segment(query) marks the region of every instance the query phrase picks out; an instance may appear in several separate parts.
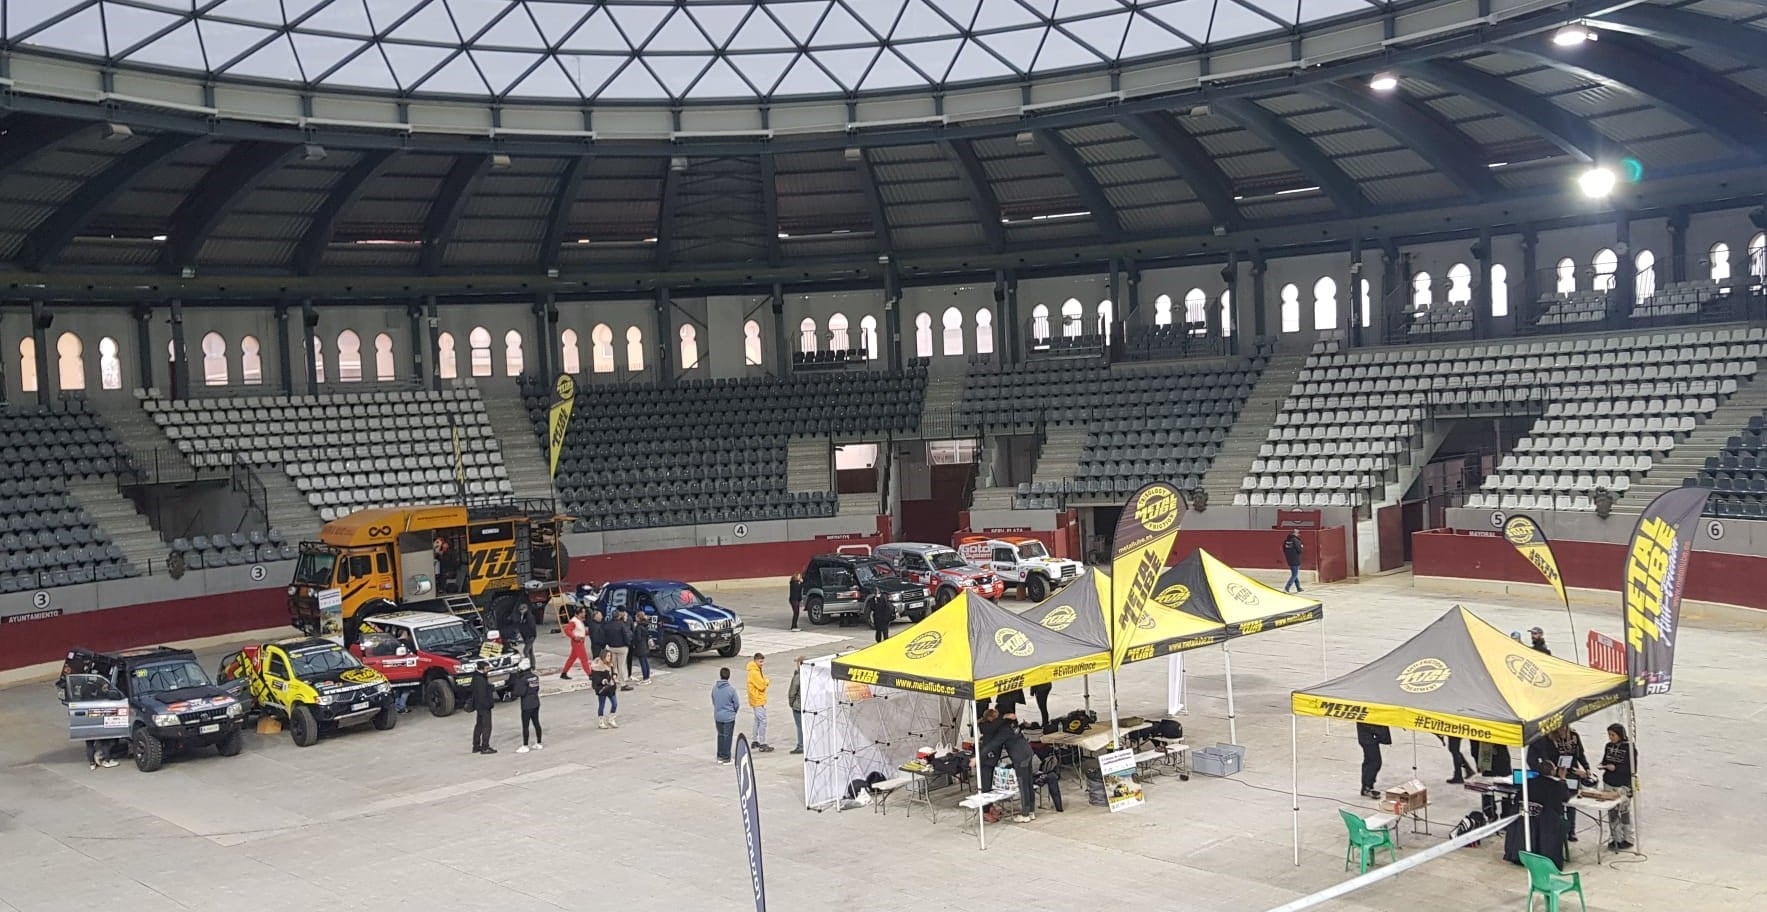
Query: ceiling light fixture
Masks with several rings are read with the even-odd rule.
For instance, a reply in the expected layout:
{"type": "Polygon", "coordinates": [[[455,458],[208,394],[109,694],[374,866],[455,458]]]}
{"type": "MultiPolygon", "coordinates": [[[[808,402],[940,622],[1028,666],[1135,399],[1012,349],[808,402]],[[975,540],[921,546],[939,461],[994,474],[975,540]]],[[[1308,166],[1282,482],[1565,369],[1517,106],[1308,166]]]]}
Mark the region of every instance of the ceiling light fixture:
{"type": "Polygon", "coordinates": [[[312,162],[322,161],[326,159],[327,155],[326,149],[321,145],[309,143],[303,145],[301,156],[303,161],[312,162]]]}
{"type": "Polygon", "coordinates": [[[1617,177],[1613,171],[1603,166],[1597,166],[1589,169],[1579,176],[1578,185],[1585,196],[1594,199],[1605,198],[1610,195],[1617,183],[1617,177]]]}
{"type": "Polygon", "coordinates": [[[498,152],[492,154],[490,158],[490,167],[495,170],[506,170],[510,168],[512,164],[512,160],[507,153],[498,152]]]}
{"type": "Polygon", "coordinates": [[[1572,23],[1559,28],[1554,34],[1552,40],[1555,45],[1561,47],[1574,47],[1595,39],[1594,33],[1581,23],[1572,23]]]}
{"type": "Polygon", "coordinates": [[[1398,85],[1398,79],[1393,73],[1383,72],[1374,76],[1369,82],[1369,86],[1373,91],[1386,92],[1395,90],[1398,85]]]}
{"type": "Polygon", "coordinates": [[[108,141],[120,141],[132,138],[134,134],[129,125],[114,122],[105,124],[104,133],[104,139],[108,141]]]}

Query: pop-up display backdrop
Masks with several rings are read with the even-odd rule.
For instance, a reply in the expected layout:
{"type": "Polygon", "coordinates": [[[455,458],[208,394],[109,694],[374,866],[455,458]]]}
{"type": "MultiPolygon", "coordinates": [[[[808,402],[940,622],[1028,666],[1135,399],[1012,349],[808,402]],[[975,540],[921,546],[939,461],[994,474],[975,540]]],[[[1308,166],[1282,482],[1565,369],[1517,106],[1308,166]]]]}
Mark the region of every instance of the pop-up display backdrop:
{"type": "Polygon", "coordinates": [[[966,702],[937,695],[834,680],[830,667],[833,655],[805,661],[800,681],[800,703],[803,714],[805,748],[804,761],[805,807],[816,811],[838,806],[851,782],[875,771],[890,779],[900,775],[899,767],[914,757],[919,749],[957,742],[966,702]]]}

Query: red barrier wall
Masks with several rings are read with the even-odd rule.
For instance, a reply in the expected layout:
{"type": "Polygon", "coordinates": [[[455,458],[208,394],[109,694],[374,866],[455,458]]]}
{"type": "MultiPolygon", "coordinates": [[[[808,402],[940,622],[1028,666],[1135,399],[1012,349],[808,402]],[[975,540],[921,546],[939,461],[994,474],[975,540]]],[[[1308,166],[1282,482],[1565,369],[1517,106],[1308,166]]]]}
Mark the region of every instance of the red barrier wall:
{"type": "Polygon", "coordinates": [[[68,649],[77,646],[106,650],[158,644],[280,626],[287,622],[286,589],[277,587],[86,612],[0,625],[0,670],[63,659],[68,649]]]}
{"type": "Polygon", "coordinates": [[[812,555],[835,552],[845,546],[864,545],[875,547],[887,542],[885,535],[868,535],[803,541],[732,544],[715,547],[693,547],[634,552],[573,556],[568,576],[572,582],[651,578],[684,579],[692,582],[789,575],[802,571],[812,555]]]}
{"type": "MultiPolygon", "coordinates": [[[[1287,570],[1280,544],[1289,532],[1277,529],[1251,530],[1199,530],[1183,529],[1168,562],[1175,564],[1197,550],[1205,550],[1228,565],[1238,569],[1287,570]]],[[[1303,543],[1303,569],[1316,572],[1320,582],[1338,581],[1349,577],[1349,562],[1346,527],[1336,526],[1318,530],[1298,530],[1303,543]]]]}
{"type": "MultiPolygon", "coordinates": [[[[1412,535],[1413,573],[1417,576],[1442,577],[1544,584],[1543,578],[1518,552],[1496,533],[1431,530],[1412,535]]],[[[1767,590],[1759,582],[1767,577],[1767,558],[1696,550],[1692,552],[1683,598],[1767,609],[1767,590]]],[[[1551,544],[1567,587],[1620,591],[1626,549],[1623,544],[1555,540],[1551,544]]]]}

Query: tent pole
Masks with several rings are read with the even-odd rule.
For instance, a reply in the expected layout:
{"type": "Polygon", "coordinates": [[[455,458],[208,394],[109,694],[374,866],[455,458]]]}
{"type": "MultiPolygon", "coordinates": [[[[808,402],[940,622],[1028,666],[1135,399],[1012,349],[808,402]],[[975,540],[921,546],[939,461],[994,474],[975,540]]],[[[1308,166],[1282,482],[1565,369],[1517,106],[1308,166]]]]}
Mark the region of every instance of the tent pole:
{"type": "Polygon", "coordinates": [[[1292,840],[1295,866],[1300,867],[1298,789],[1298,718],[1291,713],[1291,806],[1292,840]]]}
{"type": "MultiPolygon", "coordinates": [[[[974,777],[974,785],[977,795],[981,795],[982,759],[980,748],[982,743],[979,734],[979,722],[976,712],[976,701],[973,696],[968,702],[973,749],[974,777]]],[[[977,830],[980,849],[985,850],[985,806],[978,802],[977,811],[977,830]]]]}
{"type": "Polygon", "coordinates": [[[1113,668],[1107,680],[1108,695],[1112,736],[1112,750],[1121,748],[1121,736],[1116,688],[1116,675],[1113,668]]]}
{"type": "Polygon", "coordinates": [[[1236,724],[1236,717],[1231,655],[1231,651],[1227,642],[1222,642],[1222,649],[1226,682],[1227,711],[1230,733],[1230,743],[1238,744],[1236,724]]]}
{"type": "MultiPolygon", "coordinates": [[[[1322,611],[1319,621],[1321,656],[1322,681],[1330,680],[1326,650],[1326,636],[1324,616],[1322,611]]],[[[1325,721],[1325,733],[1329,737],[1331,733],[1331,720],[1328,716],[1325,721]]]]}
{"type": "Polygon", "coordinates": [[[1084,708],[1089,711],[1091,707],[1090,678],[1090,673],[1083,677],[1083,692],[1084,708]]]}
{"type": "Polygon", "coordinates": [[[1632,753],[1631,761],[1632,775],[1629,785],[1630,793],[1627,810],[1630,815],[1633,847],[1642,855],[1643,847],[1640,835],[1638,805],[1639,782],[1637,764],[1638,751],[1636,745],[1637,732],[1636,723],[1635,701],[1627,700],[1627,729],[1629,749],[1632,753]]]}
{"type": "Polygon", "coordinates": [[[1526,746],[1524,743],[1522,750],[1524,757],[1521,791],[1522,805],[1520,809],[1520,820],[1523,826],[1524,851],[1532,852],[1533,848],[1531,836],[1532,830],[1532,817],[1528,783],[1530,778],[1529,771],[1526,767],[1526,746]]]}

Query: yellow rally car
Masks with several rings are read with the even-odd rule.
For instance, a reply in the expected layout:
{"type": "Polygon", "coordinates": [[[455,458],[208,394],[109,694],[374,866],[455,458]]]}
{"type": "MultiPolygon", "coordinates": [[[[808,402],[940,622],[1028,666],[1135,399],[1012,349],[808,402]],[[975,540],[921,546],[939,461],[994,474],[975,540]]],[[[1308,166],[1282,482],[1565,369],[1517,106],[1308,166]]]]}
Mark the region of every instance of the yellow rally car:
{"type": "Polygon", "coordinates": [[[223,660],[218,677],[220,684],[240,695],[255,711],[275,717],[286,725],[296,745],[304,747],[316,743],[322,732],[370,721],[377,730],[391,730],[397,723],[394,694],[388,681],[380,672],[365,666],[339,644],[319,638],[300,638],[247,647],[223,660]]]}

